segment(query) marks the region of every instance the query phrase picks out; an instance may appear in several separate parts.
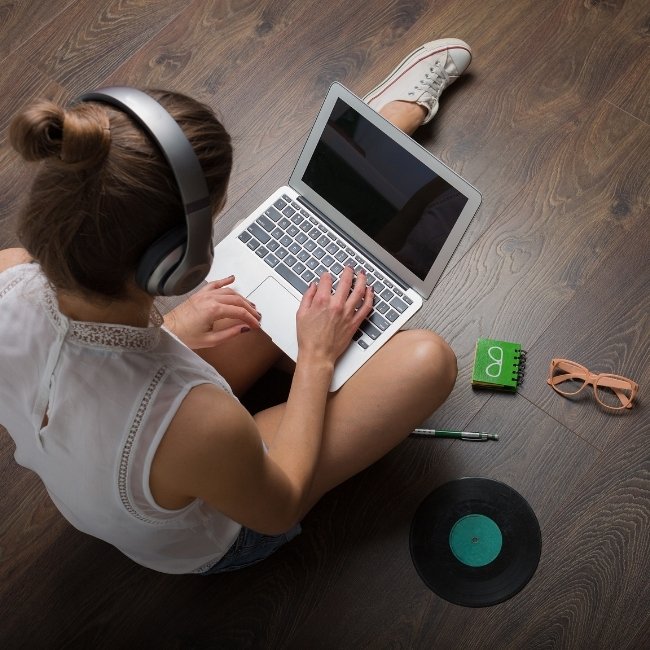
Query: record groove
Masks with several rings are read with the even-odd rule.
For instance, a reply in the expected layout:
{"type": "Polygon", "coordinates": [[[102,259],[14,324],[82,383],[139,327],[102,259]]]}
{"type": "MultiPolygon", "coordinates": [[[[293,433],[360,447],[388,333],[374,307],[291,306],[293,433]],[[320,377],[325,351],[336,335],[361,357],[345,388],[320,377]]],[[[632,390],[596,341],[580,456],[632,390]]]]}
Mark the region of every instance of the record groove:
{"type": "Polygon", "coordinates": [[[490,606],[504,601],[518,593],[532,577],[537,567],[541,552],[541,533],[537,519],[531,507],[519,493],[504,483],[486,478],[462,478],[442,485],[423,500],[415,514],[410,531],[410,552],[417,572],[428,587],[441,597],[455,604],[472,607],[490,606]]]}

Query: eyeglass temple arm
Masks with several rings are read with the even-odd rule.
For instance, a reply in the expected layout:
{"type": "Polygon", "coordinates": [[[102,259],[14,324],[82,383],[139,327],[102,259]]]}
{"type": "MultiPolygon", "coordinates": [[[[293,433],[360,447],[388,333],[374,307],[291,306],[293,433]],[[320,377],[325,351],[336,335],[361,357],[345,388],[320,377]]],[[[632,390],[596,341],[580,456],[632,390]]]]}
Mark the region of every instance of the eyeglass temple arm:
{"type": "Polygon", "coordinates": [[[636,392],[634,386],[630,386],[630,382],[624,382],[610,378],[608,378],[612,383],[606,387],[611,388],[617,396],[622,404],[627,408],[631,408],[632,404],[632,400],[636,392]],[[628,396],[624,391],[631,387],[632,389],[631,395],[628,396]]]}
{"type": "Polygon", "coordinates": [[[578,378],[585,381],[585,377],[583,374],[573,373],[565,373],[567,374],[558,375],[550,377],[548,381],[550,384],[555,385],[562,383],[562,382],[578,378]]]}
{"type": "Polygon", "coordinates": [[[613,387],[611,387],[619,399],[621,403],[627,407],[631,407],[631,401],[625,393],[620,389],[612,386],[613,387]]]}

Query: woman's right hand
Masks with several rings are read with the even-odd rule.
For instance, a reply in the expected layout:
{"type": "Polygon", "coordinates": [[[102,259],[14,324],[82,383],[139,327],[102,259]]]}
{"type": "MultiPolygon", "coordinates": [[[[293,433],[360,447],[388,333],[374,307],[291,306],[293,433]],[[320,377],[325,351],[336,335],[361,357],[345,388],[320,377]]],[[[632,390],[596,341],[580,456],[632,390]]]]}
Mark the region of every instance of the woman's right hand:
{"type": "Polygon", "coordinates": [[[327,272],[322,275],[318,284],[312,284],[304,294],[296,317],[299,356],[334,363],[349,345],[353,335],[371,311],[374,297],[373,289],[367,286],[365,273],[361,271],[357,276],[353,289],[354,272],[351,267],[345,267],[336,291],[332,294],[332,276],[327,272]]]}
{"type": "Polygon", "coordinates": [[[260,315],[253,304],[228,286],[234,282],[235,276],[229,277],[211,282],[203,287],[167,314],[164,319],[166,327],[190,348],[195,350],[214,346],[251,329],[260,329],[260,315]]]}

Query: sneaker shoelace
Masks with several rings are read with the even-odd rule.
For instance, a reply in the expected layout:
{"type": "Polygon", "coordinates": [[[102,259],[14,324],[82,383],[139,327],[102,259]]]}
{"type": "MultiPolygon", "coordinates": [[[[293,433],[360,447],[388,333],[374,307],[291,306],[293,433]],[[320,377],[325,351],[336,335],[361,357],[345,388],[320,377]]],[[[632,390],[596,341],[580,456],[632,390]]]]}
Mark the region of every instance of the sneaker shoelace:
{"type": "MultiPolygon", "coordinates": [[[[420,85],[415,85],[415,90],[428,93],[432,99],[438,99],[440,94],[447,84],[449,79],[449,74],[445,71],[440,62],[437,62],[429,68],[429,72],[425,74],[425,78],[420,80],[420,85]]],[[[416,92],[409,92],[409,96],[414,96],[416,92]]]]}

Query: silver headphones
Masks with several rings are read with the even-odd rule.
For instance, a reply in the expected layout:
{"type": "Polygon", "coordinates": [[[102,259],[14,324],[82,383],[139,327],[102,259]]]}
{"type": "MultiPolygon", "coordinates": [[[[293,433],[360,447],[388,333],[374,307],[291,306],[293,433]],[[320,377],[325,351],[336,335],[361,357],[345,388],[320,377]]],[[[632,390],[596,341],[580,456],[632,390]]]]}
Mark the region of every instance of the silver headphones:
{"type": "Polygon", "coordinates": [[[173,173],[181,196],[186,224],[170,230],[149,246],[139,262],[136,271],[136,283],[151,295],[181,295],[197,287],[206,277],[211,267],[213,258],[212,233],[212,215],[209,193],[204,175],[198,159],[190,143],[180,127],[168,112],[154,99],[142,91],[128,87],[108,87],[84,93],[75,101],[94,101],[107,103],[123,111],[135,119],[161,151],[173,173]]]}

